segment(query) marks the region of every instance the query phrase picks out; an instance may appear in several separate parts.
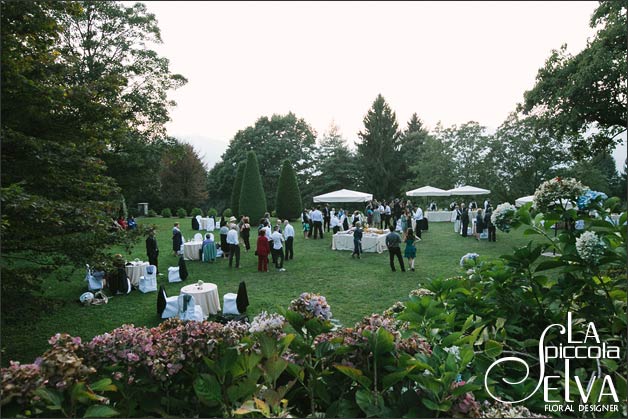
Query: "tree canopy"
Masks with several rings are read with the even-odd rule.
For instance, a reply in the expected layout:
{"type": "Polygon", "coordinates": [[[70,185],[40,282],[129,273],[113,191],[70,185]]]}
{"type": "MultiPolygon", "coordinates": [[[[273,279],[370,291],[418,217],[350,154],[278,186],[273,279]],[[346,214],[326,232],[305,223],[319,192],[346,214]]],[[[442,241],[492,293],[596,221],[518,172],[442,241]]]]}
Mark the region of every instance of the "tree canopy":
{"type": "Polygon", "coordinates": [[[282,168],[278,183],[278,187],[276,195],[276,215],[281,219],[288,219],[293,220],[297,218],[303,209],[301,195],[295,173],[290,161],[286,159],[283,161],[282,168]]]}
{"type": "Polygon", "coordinates": [[[526,113],[542,117],[555,136],[565,136],[569,138],[574,155],[579,158],[612,148],[619,141],[618,134],[625,131],[628,114],[628,63],[626,59],[628,32],[626,12],[628,8],[628,0],[619,1],[601,1],[590,21],[590,26],[598,29],[593,39],[589,41],[586,48],[576,55],[567,54],[565,44],[558,50],[554,50],[537,74],[535,86],[524,94],[524,102],[520,108],[526,113]]]}
{"type": "Polygon", "coordinates": [[[261,219],[267,210],[267,206],[266,195],[263,186],[256,154],[254,151],[248,151],[247,156],[246,165],[242,182],[239,205],[240,214],[250,217],[250,220],[254,223],[261,219]]]}

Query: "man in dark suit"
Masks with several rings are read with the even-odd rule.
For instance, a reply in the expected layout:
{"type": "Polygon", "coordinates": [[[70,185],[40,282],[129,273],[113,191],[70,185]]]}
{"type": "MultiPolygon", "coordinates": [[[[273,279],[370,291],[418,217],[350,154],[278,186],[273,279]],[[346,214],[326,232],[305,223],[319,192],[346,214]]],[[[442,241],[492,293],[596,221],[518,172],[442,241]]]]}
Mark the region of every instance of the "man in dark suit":
{"type": "Polygon", "coordinates": [[[467,238],[467,234],[469,222],[469,214],[468,209],[464,203],[463,202],[461,209],[461,214],[462,232],[462,236],[467,238]]]}
{"type": "Polygon", "coordinates": [[[492,222],[491,218],[493,209],[489,201],[489,203],[485,212],[484,221],[488,229],[488,239],[489,243],[490,241],[495,242],[496,240],[496,227],[492,222]]]}
{"type": "Polygon", "coordinates": [[[330,210],[328,206],[328,204],[326,204],[322,212],[323,213],[323,217],[324,223],[323,228],[326,232],[330,232],[330,225],[331,215],[330,210]]]}
{"type": "Polygon", "coordinates": [[[157,274],[159,274],[158,263],[158,257],[159,251],[157,242],[155,237],[155,233],[153,229],[149,230],[149,235],[146,240],[146,249],[148,260],[150,265],[156,266],[157,274]]]}

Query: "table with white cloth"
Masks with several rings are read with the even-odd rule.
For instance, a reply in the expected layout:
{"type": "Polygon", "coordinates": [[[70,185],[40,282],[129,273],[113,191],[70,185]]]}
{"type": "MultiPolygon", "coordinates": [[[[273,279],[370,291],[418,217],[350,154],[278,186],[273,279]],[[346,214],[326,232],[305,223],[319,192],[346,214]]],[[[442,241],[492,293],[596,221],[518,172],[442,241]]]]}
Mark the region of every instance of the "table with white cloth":
{"type": "Polygon", "coordinates": [[[200,260],[199,253],[202,247],[202,241],[190,241],[192,242],[187,242],[183,244],[183,256],[185,260],[200,260]]]}
{"type": "MultiPolygon", "coordinates": [[[[381,253],[387,249],[385,240],[387,234],[367,233],[363,233],[361,244],[363,253],[370,252],[374,252],[381,253]]],[[[332,250],[354,250],[353,231],[347,232],[340,232],[333,235],[332,246],[332,250]]]]}
{"type": "Polygon", "coordinates": [[[128,262],[125,266],[125,270],[128,277],[133,287],[139,287],[139,277],[146,275],[146,267],[149,266],[149,262],[138,261],[134,261],[132,262],[128,262]]]}
{"type": "Polygon", "coordinates": [[[204,315],[206,318],[209,314],[216,315],[221,309],[217,285],[212,283],[203,283],[200,287],[196,284],[190,284],[183,287],[180,289],[181,294],[187,294],[193,296],[196,304],[201,306],[204,315]]]}
{"type": "Polygon", "coordinates": [[[199,230],[213,231],[215,228],[215,222],[214,218],[208,217],[204,217],[206,218],[200,218],[199,221],[199,230]]]}
{"type": "Polygon", "coordinates": [[[451,222],[451,216],[452,212],[450,211],[428,211],[424,213],[425,218],[426,218],[431,222],[451,222]]]}

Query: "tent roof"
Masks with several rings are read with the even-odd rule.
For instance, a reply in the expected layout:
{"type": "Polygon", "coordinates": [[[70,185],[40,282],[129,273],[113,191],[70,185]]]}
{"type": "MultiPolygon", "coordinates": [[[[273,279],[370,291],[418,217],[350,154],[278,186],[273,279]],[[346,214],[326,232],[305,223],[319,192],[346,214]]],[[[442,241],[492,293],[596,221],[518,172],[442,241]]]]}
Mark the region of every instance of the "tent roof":
{"type": "Polygon", "coordinates": [[[466,185],[457,188],[451,189],[448,192],[452,195],[463,195],[461,196],[470,195],[480,195],[489,194],[490,190],[480,188],[472,186],[468,186],[466,185]]]}
{"type": "Polygon", "coordinates": [[[373,198],[372,194],[363,193],[361,192],[344,189],[341,189],[333,192],[313,197],[313,201],[316,202],[364,202],[372,200],[373,198]]]}
{"type": "Polygon", "coordinates": [[[428,186],[430,185],[419,188],[406,192],[406,196],[450,196],[450,192],[439,188],[428,186]]]}
{"type": "Polygon", "coordinates": [[[515,202],[515,206],[522,206],[525,204],[533,201],[534,195],[529,195],[527,196],[521,197],[516,199],[515,202]]]}

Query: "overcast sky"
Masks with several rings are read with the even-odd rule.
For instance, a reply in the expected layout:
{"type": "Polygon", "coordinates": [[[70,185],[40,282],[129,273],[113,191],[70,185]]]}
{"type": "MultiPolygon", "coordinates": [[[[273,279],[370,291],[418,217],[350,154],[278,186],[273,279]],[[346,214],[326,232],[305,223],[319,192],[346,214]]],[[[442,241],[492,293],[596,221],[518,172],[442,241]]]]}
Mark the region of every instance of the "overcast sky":
{"type": "MultiPolygon", "coordinates": [[[[334,120],[348,141],[353,143],[363,126],[363,118],[377,95],[381,93],[396,113],[399,124],[403,128],[414,111],[431,130],[440,120],[446,126],[474,120],[494,131],[522,99],[523,92],[533,86],[537,72],[552,51],[567,42],[569,52],[578,53],[594,33],[587,23],[598,2],[192,2],[149,2],[144,2],[158,20],[164,42],[156,49],[170,60],[172,71],[184,75],[190,82],[170,95],[179,105],[171,111],[172,121],[167,125],[169,134],[194,144],[210,168],[216,162],[237,131],[253,125],[259,117],[292,112],[308,121],[320,136],[334,120]]],[[[619,150],[622,164],[627,151],[619,150]]]]}

